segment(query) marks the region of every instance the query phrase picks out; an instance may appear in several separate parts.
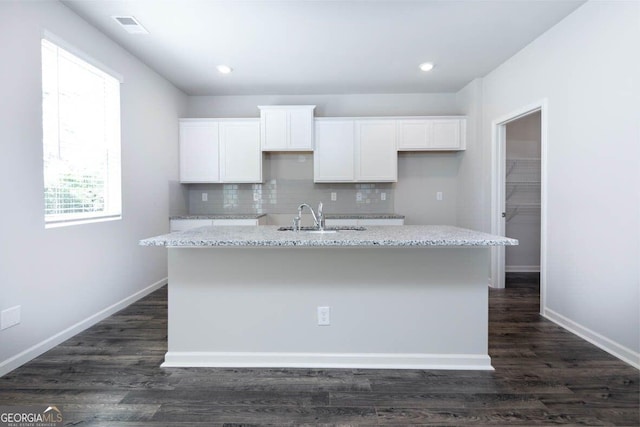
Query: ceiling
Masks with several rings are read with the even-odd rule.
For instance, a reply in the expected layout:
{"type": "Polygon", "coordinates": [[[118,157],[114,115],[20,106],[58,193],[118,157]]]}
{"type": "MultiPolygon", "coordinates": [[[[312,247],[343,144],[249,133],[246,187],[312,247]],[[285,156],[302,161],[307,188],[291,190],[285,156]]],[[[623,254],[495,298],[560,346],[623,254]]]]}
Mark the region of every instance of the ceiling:
{"type": "Polygon", "coordinates": [[[341,94],[350,93],[415,93],[456,92],[475,78],[484,76],[581,5],[585,0],[415,0],[411,1],[265,0],[60,0],[66,5],[189,95],[341,94]],[[150,33],[145,35],[128,34],[111,16],[133,15],[150,33]],[[215,70],[218,64],[228,64],[235,71],[224,76],[215,70]],[[435,63],[435,68],[427,73],[420,71],[418,65],[426,61],[435,63]]]}

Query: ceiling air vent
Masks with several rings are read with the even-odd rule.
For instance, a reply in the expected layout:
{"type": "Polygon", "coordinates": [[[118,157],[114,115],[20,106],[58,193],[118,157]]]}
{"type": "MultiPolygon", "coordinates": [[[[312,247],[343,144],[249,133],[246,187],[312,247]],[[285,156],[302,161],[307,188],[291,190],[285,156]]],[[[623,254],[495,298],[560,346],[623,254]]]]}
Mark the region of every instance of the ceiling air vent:
{"type": "Polygon", "coordinates": [[[137,21],[135,17],[131,16],[113,16],[112,18],[123,28],[130,34],[149,34],[149,32],[137,21]]]}

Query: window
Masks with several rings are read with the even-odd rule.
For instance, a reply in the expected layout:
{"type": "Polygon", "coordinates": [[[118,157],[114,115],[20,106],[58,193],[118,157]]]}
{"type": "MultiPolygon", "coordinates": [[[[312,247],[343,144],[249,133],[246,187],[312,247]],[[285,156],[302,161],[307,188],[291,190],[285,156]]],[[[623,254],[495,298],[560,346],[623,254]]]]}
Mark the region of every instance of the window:
{"type": "Polygon", "coordinates": [[[120,130],[120,80],[44,38],[41,43],[42,55],[44,193],[45,209],[45,227],[51,227],[100,220],[119,219],[121,215],[120,130]]]}

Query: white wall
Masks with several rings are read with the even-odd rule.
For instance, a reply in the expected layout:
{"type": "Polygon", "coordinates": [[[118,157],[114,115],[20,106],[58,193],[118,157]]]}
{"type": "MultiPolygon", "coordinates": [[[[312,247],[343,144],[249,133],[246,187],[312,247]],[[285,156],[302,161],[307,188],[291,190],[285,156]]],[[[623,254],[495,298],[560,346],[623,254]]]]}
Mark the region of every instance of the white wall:
{"type": "MultiPolygon", "coordinates": [[[[438,115],[462,115],[456,94],[438,94],[366,94],[332,95],[232,96],[190,96],[187,114],[191,117],[259,117],[258,105],[275,105],[298,104],[316,105],[315,117],[403,116],[438,115]]],[[[463,152],[455,153],[411,153],[399,153],[398,168],[399,181],[394,185],[394,196],[395,212],[406,216],[405,224],[456,224],[458,168],[460,161],[467,155],[463,152]],[[436,194],[439,190],[444,193],[443,201],[436,201],[436,194]]],[[[312,170],[307,173],[312,177],[312,170]]]]}
{"type": "Polygon", "coordinates": [[[484,173],[482,166],[485,162],[484,155],[481,138],[482,122],[482,78],[476,78],[456,94],[456,100],[460,113],[467,116],[466,150],[460,160],[458,176],[457,209],[457,225],[463,227],[479,230],[487,230],[489,218],[488,206],[484,205],[487,192],[483,185],[484,173]]]}
{"type": "Polygon", "coordinates": [[[398,181],[395,185],[395,211],[400,214],[405,215],[405,224],[429,224],[456,225],[458,168],[460,161],[464,156],[465,152],[400,152],[398,160],[398,181]],[[440,202],[436,198],[436,192],[443,192],[443,198],[440,202]]]}
{"type": "Polygon", "coordinates": [[[443,93],[434,94],[362,94],[340,95],[274,95],[252,96],[189,96],[188,117],[260,117],[258,105],[316,105],[314,112],[316,117],[394,116],[407,115],[457,115],[458,108],[455,94],[443,93]]]}
{"type": "Polygon", "coordinates": [[[88,318],[154,284],[162,283],[167,274],[165,251],[139,247],[137,240],[168,231],[168,211],[184,210],[186,201],[177,183],[177,117],[184,115],[187,97],[132,56],[58,2],[0,1],[0,55],[3,59],[0,69],[0,137],[4,154],[0,158],[0,186],[3,202],[0,212],[0,310],[17,305],[22,307],[22,324],[0,331],[0,376],[95,321],[97,317],[83,323],[88,318]],[[121,92],[122,137],[123,220],[51,229],[44,229],[44,202],[43,198],[40,40],[45,29],[124,76],[121,92]]]}
{"type": "MultiPolygon", "coordinates": [[[[483,89],[482,162],[458,184],[477,193],[490,186],[491,122],[542,99],[548,99],[548,152],[547,156],[548,206],[546,297],[542,309],[543,314],[640,367],[640,282],[639,278],[640,244],[640,206],[639,202],[640,166],[640,54],[640,2],[596,2],[587,3],[484,78],[483,89]],[[468,177],[484,175],[484,180],[475,182],[468,177]]],[[[490,206],[490,194],[485,191],[484,198],[473,203],[475,211],[486,213],[490,206]]],[[[484,213],[483,228],[489,230],[488,219],[484,213]]]]}

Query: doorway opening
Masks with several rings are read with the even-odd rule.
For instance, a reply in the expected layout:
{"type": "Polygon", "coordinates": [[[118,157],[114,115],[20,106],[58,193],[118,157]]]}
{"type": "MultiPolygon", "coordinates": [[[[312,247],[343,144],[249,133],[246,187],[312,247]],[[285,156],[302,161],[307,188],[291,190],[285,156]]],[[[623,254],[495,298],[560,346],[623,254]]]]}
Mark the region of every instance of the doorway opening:
{"type": "Polygon", "coordinates": [[[540,259],[540,244],[541,172],[541,111],[536,111],[505,124],[505,235],[519,240],[519,246],[505,246],[505,287],[539,287],[540,259]]]}
{"type": "Polygon", "coordinates": [[[545,302],[546,205],[546,102],[543,101],[514,112],[498,120],[493,123],[492,178],[492,230],[494,234],[505,235],[519,240],[519,246],[495,248],[492,252],[492,287],[504,288],[508,276],[511,283],[519,283],[528,286],[537,281],[540,285],[540,312],[544,312],[545,302]]]}

